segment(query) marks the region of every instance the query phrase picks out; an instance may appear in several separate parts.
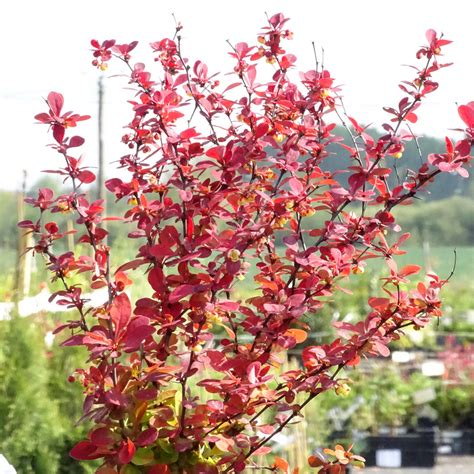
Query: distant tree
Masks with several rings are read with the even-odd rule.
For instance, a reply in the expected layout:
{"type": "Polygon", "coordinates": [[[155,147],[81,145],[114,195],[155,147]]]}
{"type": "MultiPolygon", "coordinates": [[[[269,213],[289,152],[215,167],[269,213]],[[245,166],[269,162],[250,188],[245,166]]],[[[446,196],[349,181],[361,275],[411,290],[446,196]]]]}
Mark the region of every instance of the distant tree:
{"type": "MultiPolygon", "coordinates": [[[[404,180],[408,172],[417,170],[423,162],[427,160],[428,154],[433,153],[442,153],[445,147],[445,142],[444,138],[426,136],[404,143],[404,148],[402,153],[403,159],[398,161],[394,166],[394,172],[386,178],[390,186],[395,186],[404,180]]],[[[439,176],[434,186],[432,186],[419,196],[422,199],[428,201],[445,199],[456,195],[469,196],[474,197],[473,193],[469,194],[469,189],[474,189],[473,185],[474,181],[471,175],[466,179],[455,173],[446,173],[439,176]]],[[[334,172],[340,169],[351,165],[351,158],[348,150],[335,143],[328,146],[327,151],[335,156],[333,160],[329,159],[324,162],[322,168],[329,171],[334,172]]],[[[344,144],[350,137],[349,133],[343,126],[338,125],[335,130],[336,134],[344,138],[344,144]]],[[[372,127],[365,130],[367,133],[375,137],[380,137],[384,135],[384,132],[372,127]]],[[[346,183],[348,178],[348,174],[341,174],[336,178],[342,183],[346,183]]]]}

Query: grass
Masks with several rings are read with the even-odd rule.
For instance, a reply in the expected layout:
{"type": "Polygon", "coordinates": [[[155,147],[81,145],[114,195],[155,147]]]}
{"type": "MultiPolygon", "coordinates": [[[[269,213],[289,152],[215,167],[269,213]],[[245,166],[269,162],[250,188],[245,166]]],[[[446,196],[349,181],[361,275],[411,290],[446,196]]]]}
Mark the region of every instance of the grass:
{"type": "MultiPolygon", "coordinates": [[[[433,271],[442,278],[447,278],[453,269],[455,260],[455,248],[450,246],[436,246],[424,251],[422,247],[406,247],[407,254],[396,257],[399,268],[410,263],[420,265],[424,272],[433,271]]],[[[464,286],[472,280],[474,275],[474,246],[465,246],[456,248],[456,268],[451,283],[457,286],[464,286]]],[[[0,281],[0,301],[4,301],[4,296],[11,292],[14,278],[16,254],[12,249],[0,249],[2,256],[0,263],[0,271],[3,277],[0,281]]],[[[129,249],[119,243],[118,249],[112,248],[113,261],[116,264],[134,258],[129,249]]],[[[31,294],[35,294],[39,291],[37,281],[46,278],[41,260],[37,259],[37,269],[38,275],[33,275],[31,294]]],[[[130,272],[130,276],[135,283],[134,287],[139,291],[142,287],[147,286],[146,279],[141,273],[142,268],[134,272],[130,272]]],[[[373,270],[385,270],[383,262],[379,260],[370,262],[373,270]]],[[[254,268],[247,275],[246,280],[250,286],[254,284],[252,276],[254,268]]]]}
{"type": "Polygon", "coordinates": [[[431,265],[431,270],[438,274],[442,278],[447,278],[450,274],[454,267],[455,259],[455,249],[456,251],[456,265],[454,274],[452,280],[452,284],[461,284],[469,282],[474,275],[474,246],[469,246],[455,248],[448,246],[441,246],[439,247],[432,247],[428,252],[424,252],[422,248],[418,247],[407,248],[407,254],[397,257],[400,267],[410,263],[420,265],[425,271],[429,271],[431,265]]]}

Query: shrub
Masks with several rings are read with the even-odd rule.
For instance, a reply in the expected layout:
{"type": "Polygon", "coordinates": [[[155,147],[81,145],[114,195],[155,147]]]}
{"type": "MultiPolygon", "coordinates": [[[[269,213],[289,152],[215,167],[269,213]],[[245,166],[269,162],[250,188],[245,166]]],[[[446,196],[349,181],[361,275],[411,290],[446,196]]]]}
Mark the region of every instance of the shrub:
{"type": "MultiPolygon", "coordinates": [[[[242,42],[231,46],[234,82],[223,85],[201,60],[191,63],[183,56],[179,23],[174,36],[150,44],[162,76],[152,76],[144,64],[131,62],[137,43],[119,44],[115,40],[93,41],[93,64],[104,71],[112,57],[122,61],[134,91],[131,120],[122,139],[129,152],[118,160],[129,177],[108,179],[106,188],[129,206],[123,218],[137,226],[128,236],[137,256],[112,271],[100,201],[89,201],[83,191],[96,177],[73,152],[85,142],[82,137],[65,133],[90,117],[63,111],[64,98],[52,91],[46,101],[49,110],[35,117],[50,128],[64,167],[53,171],[72,184],[73,191],[56,197],[47,187],[28,201],[40,211],[40,219],[18,224],[36,235],[35,251],[44,255],[53,278],[65,286],[54,295],[58,303],[78,310],[78,319],[56,329],[71,331],[65,346],[86,346],[90,360],[75,373],[85,392],[84,416],[95,423],[87,438],[72,448],[71,457],[82,460],[102,459],[98,473],[240,472],[271,451],[270,442],[289,424],[299,419],[302,408],[326,391],[346,392],[344,368],[358,365],[362,356],[390,354],[387,345],[407,327],[422,328],[441,313],[438,292],[446,282],[431,274],[413,290],[406,289],[409,278],[420,270],[415,264],[399,269],[394,259],[408,235],[388,240],[385,234],[398,230],[391,210],[400,204],[407,204],[443,171],[465,175],[474,133],[474,103],[458,107],[467,128],[464,138],[456,143],[446,140],[446,152],[429,155],[427,161],[393,188],[386,183],[395,161],[403,157],[405,143],[414,137],[403,126],[417,121],[416,109],[438,86],[431,76],[446,65],[437,62],[443,47],[450,43],[429,29],[428,44],[416,53],[423,66],[415,68],[414,78],[399,85],[405,95],[396,107],[385,108],[392,121],[383,125],[386,134],[375,139],[352,117],[345,117],[338,90],[328,70],[317,62],[314,68],[293,79],[296,57],[286,52],[284,42],[292,37],[282,14],[272,16],[258,38],[258,48],[242,42]],[[368,314],[361,322],[336,324],[340,337],[325,345],[306,345],[301,352],[301,368],[279,372],[281,354],[304,343],[308,329],[301,316],[316,318],[329,297],[336,297],[345,281],[362,272],[367,259],[386,261],[390,275],[380,283],[385,294],[370,296],[368,314]],[[77,240],[93,252],[55,254],[53,245],[66,235],[48,213],[73,212],[84,232],[77,240]],[[339,115],[352,139],[339,145],[351,152],[352,167],[334,172],[322,171],[324,161],[338,159],[327,152],[328,145],[339,142],[330,113],[339,115]],[[67,279],[76,271],[90,274],[92,288],[108,287],[108,301],[100,307],[89,307],[82,294],[83,288],[67,279]],[[150,291],[132,302],[125,289],[132,283],[127,274],[138,269],[147,275],[150,291]],[[245,302],[233,296],[252,268],[255,291],[245,302]],[[316,213],[326,217],[319,226],[305,230],[304,219],[316,213]],[[350,173],[345,187],[336,180],[338,171],[350,173]],[[222,327],[226,338],[214,338],[214,327],[222,327]],[[264,63],[270,63],[270,77],[265,80],[264,63]],[[280,236],[285,248],[279,251],[274,242],[280,236]],[[266,413],[275,413],[270,423],[264,422],[266,413]]],[[[325,453],[334,461],[312,455],[308,463],[322,472],[345,472],[347,464],[361,465],[362,460],[339,445],[325,453]]],[[[288,462],[277,457],[267,468],[289,472],[288,462]]]]}

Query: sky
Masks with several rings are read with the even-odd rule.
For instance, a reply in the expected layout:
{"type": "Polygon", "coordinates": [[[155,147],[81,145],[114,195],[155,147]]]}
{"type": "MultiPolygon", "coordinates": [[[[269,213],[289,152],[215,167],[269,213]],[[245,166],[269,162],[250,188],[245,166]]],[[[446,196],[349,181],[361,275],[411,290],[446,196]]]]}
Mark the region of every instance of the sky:
{"type": "MultiPolygon", "coordinates": [[[[0,38],[2,46],[2,72],[0,76],[0,126],[3,136],[0,158],[0,189],[19,189],[22,179],[22,170],[28,170],[28,186],[35,184],[41,170],[59,166],[59,156],[44,145],[51,142],[45,127],[35,124],[34,115],[45,110],[43,99],[52,89],[65,95],[65,110],[92,115],[92,120],[82,123],[77,132],[87,139],[84,149],[86,163],[97,164],[97,82],[101,73],[91,65],[90,39],[116,39],[119,44],[138,40],[137,61],[143,61],[153,71],[153,62],[148,43],[174,35],[173,13],[184,26],[182,43],[185,55],[193,62],[198,59],[208,64],[210,70],[227,72],[231,67],[226,41],[254,43],[259,29],[266,23],[265,14],[281,12],[291,19],[289,27],[294,33],[294,40],[287,43],[287,51],[297,55],[300,70],[310,70],[314,64],[311,42],[325,49],[325,66],[343,87],[344,102],[349,114],[362,123],[378,125],[388,120],[382,106],[395,106],[403,96],[397,85],[402,80],[411,78],[413,74],[404,64],[415,64],[416,49],[425,43],[425,31],[432,27],[454,43],[446,47],[443,61],[455,64],[439,72],[436,77],[441,86],[419,110],[419,121],[413,128],[416,133],[443,137],[461,125],[455,106],[474,100],[474,2],[463,0],[398,0],[394,1],[366,0],[242,0],[234,2],[203,0],[134,0],[83,0],[76,2],[64,0],[17,0],[3,4],[0,25],[0,38]]],[[[112,75],[122,72],[117,63],[105,73],[104,140],[108,177],[114,174],[114,161],[128,152],[120,142],[124,127],[131,117],[124,103],[126,80],[112,75]]]]}

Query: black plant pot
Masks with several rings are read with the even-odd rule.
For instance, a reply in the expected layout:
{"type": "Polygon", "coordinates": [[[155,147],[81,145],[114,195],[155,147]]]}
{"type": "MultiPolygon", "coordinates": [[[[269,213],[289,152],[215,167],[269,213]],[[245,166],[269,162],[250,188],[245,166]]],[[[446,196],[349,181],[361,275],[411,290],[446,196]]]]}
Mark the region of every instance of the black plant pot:
{"type": "Polygon", "coordinates": [[[467,455],[474,455],[474,430],[464,430],[461,439],[462,453],[460,454],[467,455]]]}
{"type": "Polygon", "coordinates": [[[463,432],[460,430],[441,430],[440,433],[439,442],[440,452],[451,455],[462,455],[464,451],[464,447],[463,432]]]}
{"type": "Polygon", "coordinates": [[[401,467],[434,467],[436,458],[436,446],[434,433],[434,429],[420,429],[415,433],[405,434],[397,436],[371,436],[367,438],[367,450],[364,455],[367,466],[375,466],[377,458],[377,451],[386,450],[395,450],[396,454],[401,457],[401,467]]]}

